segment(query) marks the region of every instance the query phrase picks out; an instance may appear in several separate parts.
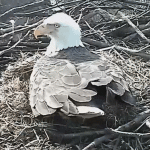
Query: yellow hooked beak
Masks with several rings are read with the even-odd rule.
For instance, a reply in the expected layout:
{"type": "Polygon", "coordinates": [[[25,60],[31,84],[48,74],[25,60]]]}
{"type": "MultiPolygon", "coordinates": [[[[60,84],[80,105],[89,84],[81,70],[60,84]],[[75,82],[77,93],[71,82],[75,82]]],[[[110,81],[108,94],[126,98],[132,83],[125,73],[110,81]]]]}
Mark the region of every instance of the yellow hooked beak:
{"type": "Polygon", "coordinates": [[[56,25],[54,24],[42,24],[38,26],[34,31],[34,35],[37,40],[38,36],[43,35],[49,35],[56,30],[56,25]]]}

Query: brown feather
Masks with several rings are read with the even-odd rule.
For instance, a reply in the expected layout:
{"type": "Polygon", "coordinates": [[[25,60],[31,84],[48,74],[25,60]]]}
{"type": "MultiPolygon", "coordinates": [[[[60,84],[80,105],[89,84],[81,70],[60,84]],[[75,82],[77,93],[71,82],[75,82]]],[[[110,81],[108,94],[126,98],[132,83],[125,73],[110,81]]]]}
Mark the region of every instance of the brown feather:
{"type": "MultiPolygon", "coordinates": [[[[44,56],[38,60],[34,67],[30,80],[30,104],[32,108],[34,115],[36,116],[40,114],[44,115],[52,114],[57,110],[62,112],[69,116],[75,115],[76,116],[89,117],[90,114],[80,114],[77,108],[79,106],[89,106],[84,108],[90,108],[90,105],[91,100],[94,101],[94,97],[97,93],[94,88],[96,87],[106,86],[106,101],[109,102],[114,101],[115,95],[119,95],[123,101],[129,104],[134,105],[135,101],[132,97],[131,93],[129,91],[128,86],[123,77],[122,72],[116,64],[112,64],[103,58],[102,59],[93,54],[89,52],[84,48],[79,47],[74,49],[73,47],[65,50],[60,51],[56,56],[52,57],[44,56]]],[[[98,115],[97,114],[92,114],[93,117],[98,115]]]]}

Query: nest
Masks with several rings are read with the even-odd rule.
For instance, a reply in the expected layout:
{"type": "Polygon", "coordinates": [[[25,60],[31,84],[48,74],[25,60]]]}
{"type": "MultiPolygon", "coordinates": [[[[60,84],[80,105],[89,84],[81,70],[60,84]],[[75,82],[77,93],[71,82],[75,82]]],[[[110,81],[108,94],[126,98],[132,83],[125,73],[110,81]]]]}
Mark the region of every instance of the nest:
{"type": "MultiPolygon", "coordinates": [[[[7,68],[3,73],[3,83],[1,88],[3,97],[2,97],[0,105],[1,109],[1,137],[10,137],[8,143],[13,141],[13,147],[14,149],[14,144],[18,146],[22,147],[20,144],[20,140],[26,143],[25,147],[30,148],[28,147],[36,149],[35,144],[41,146],[43,141],[48,138],[42,133],[38,142],[35,138],[37,133],[44,128],[52,130],[54,124],[43,122],[43,120],[36,119],[32,114],[31,109],[29,105],[29,78],[33,67],[37,59],[38,59],[43,55],[37,54],[33,55],[35,56],[29,57],[26,55],[19,59],[17,62],[10,65],[7,68]]],[[[146,88],[148,89],[149,80],[144,76],[149,75],[149,67],[146,62],[143,61],[134,57],[130,57],[127,59],[122,59],[121,55],[114,51],[108,52],[95,52],[101,55],[103,55],[110,61],[118,64],[123,71],[125,75],[126,80],[129,84],[130,88],[134,94],[138,97],[137,107],[133,109],[128,110],[124,107],[120,105],[116,106],[107,106],[106,112],[106,116],[108,124],[108,126],[113,127],[117,127],[133,119],[137,113],[145,109],[145,108],[141,107],[146,103],[147,108],[150,104],[145,102],[149,100],[147,96],[148,96],[146,88]],[[122,114],[118,113],[119,108],[121,113],[122,114]],[[133,66],[136,67],[134,70],[133,66]],[[111,122],[113,124],[110,126],[111,122]],[[140,70],[136,68],[140,68],[140,70]]],[[[44,147],[49,147],[53,149],[57,148],[49,142],[50,143],[44,143],[44,147]]],[[[67,149],[67,147],[57,145],[58,149],[67,149]]],[[[77,129],[71,129],[75,131],[77,129]]],[[[90,131],[90,129],[85,129],[90,131]]],[[[80,130],[83,128],[82,126],[80,130]]],[[[2,145],[4,144],[2,141],[2,145]]]]}
{"type": "MultiPolygon", "coordinates": [[[[0,149],[50,149],[58,149],[62,150],[71,149],[79,149],[84,147],[88,149],[86,146],[96,138],[100,136],[102,132],[108,136],[108,133],[112,133],[119,135],[106,145],[104,141],[94,144],[100,149],[113,149],[114,145],[116,145],[116,149],[132,149],[136,147],[141,148],[149,149],[149,142],[144,133],[149,133],[149,129],[145,124],[145,119],[150,116],[150,112],[138,115],[140,113],[150,108],[150,64],[147,60],[149,57],[149,52],[147,48],[150,45],[145,45],[145,38],[144,40],[139,37],[135,31],[133,33],[133,27],[128,26],[123,19],[119,24],[118,22],[121,17],[114,14],[114,9],[118,9],[122,6],[124,6],[121,2],[117,4],[113,2],[106,1],[102,4],[98,1],[90,2],[74,2],[58,3],[57,6],[60,5],[70,14],[80,23],[82,29],[83,41],[88,49],[99,55],[102,55],[107,58],[110,62],[115,63],[121,68],[124,74],[124,77],[128,83],[133,95],[137,97],[137,103],[135,107],[128,108],[121,105],[113,106],[105,105],[106,113],[105,119],[109,128],[114,128],[110,131],[102,131],[95,127],[91,128],[87,126],[74,126],[70,125],[67,129],[63,124],[55,124],[53,118],[50,122],[48,118],[34,118],[29,103],[29,80],[32,69],[35,63],[42,55],[43,48],[45,48],[50,39],[40,39],[40,43],[34,39],[31,30],[40,22],[37,18],[33,21],[34,25],[27,28],[23,26],[19,33],[16,29],[13,35],[5,30],[1,33],[0,39],[4,38],[1,43],[5,44],[7,40],[12,40],[6,49],[1,50],[2,58],[8,63],[4,63],[3,67],[7,65],[7,68],[3,68],[2,81],[0,88],[0,135],[0,149]],[[137,133],[135,136],[132,134],[128,135],[124,133],[118,133],[118,131],[128,131],[132,132],[137,131],[141,133],[141,138],[137,133]],[[56,132],[58,128],[62,130],[66,129],[70,133],[65,134],[56,132]],[[22,33],[22,37],[17,44],[14,40],[22,33]],[[132,124],[126,124],[134,121],[138,125],[132,129],[132,124]],[[139,116],[143,119],[134,120],[134,118],[139,116]],[[59,144],[52,138],[59,139],[59,144]],[[109,46],[108,41],[112,44],[116,46],[109,46]],[[13,55],[15,62],[10,59],[13,55]],[[101,8],[105,8],[105,7],[109,8],[107,11],[101,8]],[[100,8],[95,10],[97,4],[100,8]],[[69,146],[63,145],[62,143],[69,144],[69,146]],[[33,51],[29,53],[31,46],[33,51]],[[33,53],[38,50],[40,53],[33,53]],[[142,50],[139,52],[139,46],[142,50]],[[21,48],[23,52],[19,53],[21,48]],[[76,7],[76,3],[80,4],[76,7]],[[119,38],[121,33],[122,38],[119,38]],[[21,31],[28,31],[25,33],[21,31]],[[104,18],[103,22],[100,21],[104,18]],[[132,41],[129,39],[132,37],[132,41]],[[122,129],[123,127],[127,130],[122,129]]],[[[128,8],[136,6],[137,12],[148,7],[147,3],[136,3],[129,3],[128,8]]],[[[142,25],[145,24],[145,28],[139,25],[139,30],[149,29],[148,19],[144,15],[143,17],[147,22],[143,22],[141,18],[138,18],[142,25]]],[[[126,15],[130,15],[130,19],[135,22],[132,9],[129,9],[123,8],[122,12],[126,13],[126,15]]],[[[49,15],[51,11],[43,11],[42,16],[43,18],[45,14],[49,15]]],[[[39,7],[40,2],[31,5],[39,7]]],[[[45,8],[44,2],[43,2],[41,7],[45,8]]],[[[54,4],[50,10],[57,11],[53,10],[54,4]]],[[[47,2],[46,5],[52,5],[47,2]]],[[[28,5],[26,9],[32,6],[28,5]]],[[[18,7],[15,9],[19,11],[18,7]]],[[[20,12],[17,13],[18,17],[20,12]]],[[[145,35],[149,36],[148,33],[145,35]]]]}

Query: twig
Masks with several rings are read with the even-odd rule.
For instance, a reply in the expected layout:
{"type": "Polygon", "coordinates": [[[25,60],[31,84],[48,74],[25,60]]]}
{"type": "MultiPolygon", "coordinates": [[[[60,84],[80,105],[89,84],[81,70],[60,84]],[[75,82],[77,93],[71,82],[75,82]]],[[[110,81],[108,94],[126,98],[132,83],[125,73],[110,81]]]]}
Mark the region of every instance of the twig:
{"type": "Polygon", "coordinates": [[[88,38],[83,37],[82,40],[82,41],[90,44],[93,45],[100,47],[105,47],[107,48],[103,48],[96,51],[103,51],[108,50],[114,48],[115,48],[120,51],[124,50],[125,51],[132,53],[138,53],[145,50],[146,49],[150,47],[150,45],[145,46],[145,47],[140,49],[140,50],[131,49],[117,45],[115,45],[108,47],[108,44],[100,41],[98,41],[88,38]]]}
{"type": "Polygon", "coordinates": [[[23,132],[28,128],[25,127],[17,136],[16,138],[15,136],[15,139],[12,140],[15,141],[23,134],[21,133],[25,133],[23,132]]]}
{"type": "Polygon", "coordinates": [[[111,138],[114,138],[114,135],[106,135],[104,136],[103,136],[94,140],[94,141],[84,148],[83,150],[90,150],[96,147],[101,143],[103,142],[107,142],[110,141],[111,138]]]}
{"type": "Polygon", "coordinates": [[[130,19],[127,18],[123,13],[119,11],[118,13],[122,16],[122,18],[126,20],[127,21],[129,25],[133,27],[137,33],[138,34],[145,40],[149,43],[150,43],[150,40],[137,28],[138,27],[134,25],[130,20],[130,19]]]}
{"type": "Polygon", "coordinates": [[[144,124],[145,126],[145,124],[148,119],[150,119],[150,116],[148,116],[143,122],[134,132],[137,132],[144,124]]]}
{"type": "Polygon", "coordinates": [[[140,133],[124,132],[126,131],[133,130],[131,129],[135,128],[140,125],[143,121],[144,120],[150,115],[150,109],[148,110],[147,110],[141,113],[134,119],[126,124],[123,125],[114,130],[115,129],[106,129],[107,133],[106,131],[107,134],[101,137],[96,139],[82,150],[89,150],[97,146],[101,143],[105,141],[106,142],[107,140],[107,142],[111,139],[113,139],[117,137],[119,135],[125,136],[136,137],[141,137],[148,138],[150,137],[150,133],[146,133],[144,134],[140,133]]]}
{"type": "Polygon", "coordinates": [[[134,4],[138,5],[149,6],[149,3],[138,1],[125,0],[124,1],[125,3],[134,4]]]}
{"type": "Polygon", "coordinates": [[[138,137],[137,136],[137,141],[139,145],[141,150],[144,150],[140,141],[138,137]]]}
{"type": "Polygon", "coordinates": [[[145,46],[145,47],[140,49],[140,50],[131,49],[127,48],[117,45],[115,45],[115,48],[118,50],[123,50],[128,52],[137,53],[145,50],[145,49],[150,47],[150,45],[145,46]]]}
{"type": "Polygon", "coordinates": [[[47,138],[45,138],[44,141],[43,141],[41,146],[39,150],[42,150],[45,142],[47,141],[47,138]]]}
{"type": "Polygon", "coordinates": [[[36,48],[38,49],[39,48],[46,48],[49,44],[50,43],[46,43],[32,42],[21,42],[17,45],[22,46],[24,46],[36,48]]]}
{"type": "Polygon", "coordinates": [[[121,135],[122,136],[131,137],[142,138],[140,137],[145,138],[150,138],[150,133],[140,133],[126,132],[118,131],[117,129],[113,130],[115,129],[110,129],[110,133],[111,132],[115,134],[121,135]]]}
{"type": "Polygon", "coordinates": [[[40,139],[35,130],[36,129],[33,129],[34,133],[36,136],[37,142],[38,140],[40,144],[40,139]]]}
{"type": "Polygon", "coordinates": [[[18,112],[15,108],[15,110],[11,108],[11,107],[6,100],[6,104],[10,110],[14,112],[18,112]]]}
{"type": "MultiPolygon", "coordinates": [[[[115,45],[108,47],[99,49],[95,51],[92,51],[92,52],[97,54],[97,52],[106,51],[107,50],[111,50],[115,48],[115,45]]],[[[126,60],[115,50],[115,53],[124,61],[126,60]]]]}
{"type": "Polygon", "coordinates": [[[13,136],[9,136],[9,137],[0,142],[0,144],[1,144],[11,139],[12,137],[13,136]]]}
{"type": "MultiPolygon", "coordinates": [[[[133,33],[133,34],[127,36],[122,40],[124,41],[128,41],[132,39],[137,37],[138,34],[137,33],[133,33]]],[[[150,28],[145,28],[141,30],[142,33],[147,35],[148,36],[149,36],[150,28]]]]}
{"type": "Polygon", "coordinates": [[[99,41],[94,40],[89,38],[83,37],[82,40],[84,42],[92,45],[97,46],[101,48],[108,47],[109,45],[107,43],[99,41]]]}
{"type": "Polygon", "coordinates": [[[140,51],[143,51],[150,46],[150,45],[146,46],[143,48],[139,50],[132,50],[128,48],[126,48],[121,46],[115,45],[115,47],[118,51],[122,51],[123,50],[130,54],[135,56],[139,56],[145,59],[145,60],[149,60],[150,59],[150,55],[148,54],[143,53],[140,51]],[[140,54],[140,52],[141,52],[141,53],[140,54]]]}
{"type": "Polygon", "coordinates": [[[26,16],[30,17],[32,14],[32,16],[40,12],[44,12],[44,11],[48,10],[59,7],[68,5],[72,4],[70,5],[80,2],[82,2],[82,0],[76,0],[78,1],[69,2],[57,5],[54,5],[43,9],[37,10],[31,12],[21,13],[15,13],[15,15],[20,16],[26,16]]]}
{"type": "MultiPolygon", "coordinates": [[[[15,33],[29,29],[30,29],[37,26],[38,25],[44,21],[42,20],[40,20],[40,21],[31,25],[26,26],[23,28],[16,30],[14,30],[14,32],[15,33]]],[[[12,30],[11,32],[7,33],[4,34],[0,36],[0,39],[12,34],[13,32],[12,30]]]]}
{"type": "Polygon", "coordinates": [[[116,47],[115,46],[115,45],[108,47],[99,49],[95,51],[91,51],[94,53],[104,51],[110,50],[116,47]]]}
{"type": "MultiPolygon", "coordinates": [[[[105,35],[100,34],[102,33],[99,34],[100,31],[97,31],[96,34],[97,34],[104,40],[107,45],[108,43],[108,42],[104,36],[105,35]]],[[[90,26],[86,20],[85,22],[86,24],[89,28],[90,29],[95,32],[95,29],[90,26]]]]}
{"type": "MultiPolygon", "coordinates": [[[[12,27],[7,27],[9,28],[3,28],[5,29],[1,28],[0,30],[0,34],[4,34],[9,32],[12,31],[12,27]]],[[[23,27],[25,27],[20,25],[18,26],[17,26],[13,29],[16,30],[23,28],[23,27]]]]}
{"type": "Polygon", "coordinates": [[[87,4],[89,0],[84,0],[86,1],[81,1],[81,3],[72,8],[72,9],[69,13],[70,16],[76,8],[83,7],[80,5],[87,4]]]}
{"type": "Polygon", "coordinates": [[[149,115],[150,117],[150,109],[147,110],[141,113],[134,119],[126,124],[123,125],[118,127],[116,130],[121,131],[128,131],[132,129],[130,128],[135,128],[141,124],[149,115]]]}
{"type": "Polygon", "coordinates": [[[9,52],[14,48],[22,41],[23,41],[23,40],[30,32],[30,30],[29,30],[24,37],[17,42],[11,47],[0,52],[0,56],[4,54],[4,53],[8,53],[9,52]]]}
{"type": "Polygon", "coordinates": [[[30,129],[34,129],[32,128],[37,127],[37,125],[31,126],[22,126],[21,124],[21,127],[24,127],[22,131],[17,135],[18,136],[14,138],[13,141],[15,141],[23,134],[25,130],[30,129]]]}
{"type": "Polygon", "coordinates": [[[31,141],[24,146],[27,147],[28,147],[32,145],[36,145],[40,142],[37,140],[38,139],[31,141]]]}
{"type": "Polygon", "coordinates": [[[146,49],[150,47],[150,45],[144,46],[146,47],[139,49],[141,50],[135,50],[134,48],[134,50],[124,47],[117,45],[115,45],[108,47],[109,45],[106,43],[99,41],[94,40],[89,38],[83,37],[82,40],[83,42],[99,47],[103,49],[98,50],[96,51],[101,51],[108,50],[112,48],[116,48],[118,51],[122,51],[123,50],[130,54],[135,56],[139,56],[145,59],[145,60],[149,60],[150,59],[150,55],[149,54],[141,53],[140,52],[145,50],[146,49]],[[105,48],[102,48],[103,47],[105,48]]]}
{"type": "Polygon", "coordinates": [[[79,141],[81,141],[79,140],[85,137],[97,136],[105,134],[109,131],[104,129],[103,130],[91,131],[87,131],[78,133],[64,134],[54,131],[47,130],[46,134],[49,135],[50,139],[56,140],[55,139],[57,140],[58,138],[61,139],[61,142],[65,142],[69,140],[69,141],[71,140],[75,140],[75,139],[79,141]]]}
{"type": "Polygon", "coordinates": [[[130,144],[126,143],[122,138],[122,144],[124,144],[131,150],[136,150],[132,148],[130,144]]]}
{"type": "Polygon", "coordinates": [[[27,4],[19,7],[17,7],[10,9],[4,13],[0,15],[0,18],[3,17],[9,13],[14,13],[12,12],[18,11],[23,9],[24,11],[25,8],[29,8],[29,6],[34,6],[32,5],[43,3],[45,1],[43,0],[36,2],[27,4]]]}
{"type": "Polygon", "coordinates": [[[80,21],[82,16],[82,12],[79,16],[77,23],[79,24],[80,21]]]}
{"type": "Polygon", "coordinates": [[[121,138],[120,134],[117,139],[116,143],[113,149],[113,150],[117,150],[117,147],[120,142],[121,138]]]}
{"type": "Polygon", "coordinates": [[[49,137],[45,129],[44,130],[45,134],[47,138],[48,141],[49,139],[49,137]]]}

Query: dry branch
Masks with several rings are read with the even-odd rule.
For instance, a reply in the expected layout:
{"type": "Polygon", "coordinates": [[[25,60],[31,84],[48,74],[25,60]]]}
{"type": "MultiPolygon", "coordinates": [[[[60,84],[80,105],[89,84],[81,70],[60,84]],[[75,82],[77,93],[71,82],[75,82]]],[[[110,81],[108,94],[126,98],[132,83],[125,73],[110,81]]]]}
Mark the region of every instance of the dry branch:
{"type": "Polygon", "coordinates": [[[12,34],[20,32],[25,31],[27,30],[28,32],[28,30],[33,28],[37,26],[38,25],[44,21],[42,20],[40,20],[40,21],[36,23],[31,25],[25,26],[23,28],[12,31],[4,34],[0,36],[0,39],[4,38],[12,34]]]}
{"type": "Polygon", "coordinates": [[[27,9],[29,9],[34,6],[35,8],[35,6],[39,6],[45,3],[44,0],[42,0],[37,2],[26,4],[26,5],[14,8],[11,9],[0,15],[0,19],[2,17],[6,17],[4,16],[11,13],[12,15],[14,12],[21,11],[27,9]]]}
{"type": "Polygon", "coordinates": [[[145,119],[149,116],[150,116],[150,110],[147,110],[141,113],[134,119],[126,124],[123,125],[114,130],[115,129],[107,129],[107,130],[109,134],[107,134],[101,137],[96,139],[82,150],[89,150],[98,146],[103,142],[108,142],[113,139],[119,137],[117,136],[136,137],[141,137],[148,138],[150,137],[150,133],[144,133],[146,134],[138,133],[126,132],[124,131],[129,131],[133,130],[132,131],[139,126],[140,126],[145,119]]]}
{"type": "Polygon", "coordinates": [[[2,51],[0,51],[0,56],[4,54],[4,53],[8,53],[9,52],[14,48],[22,41],[23,41],[24,38],[27,37],[30,32],[30,30],[25,34],[26,35],[22,38],[11,47],[2,51]]]}
{"type": "Polygon", "coordinates": [[[118,13],[122,16],[122,18],[126,20],[129,24],[130,25],[134,28],[137,33],[138,34],[145,40],[149,43],[150,43],[150,40],[148,39],[147,38],[134,24],[129,20],[131,19],[129,19],[121,12],[118,13]]]}
{"type": "Polygon", "coordinates": [[[125,3],[134,4],[139,5],[148,6],[150,5],[146,2],[136,1],[124,0],[125,3]]]}

